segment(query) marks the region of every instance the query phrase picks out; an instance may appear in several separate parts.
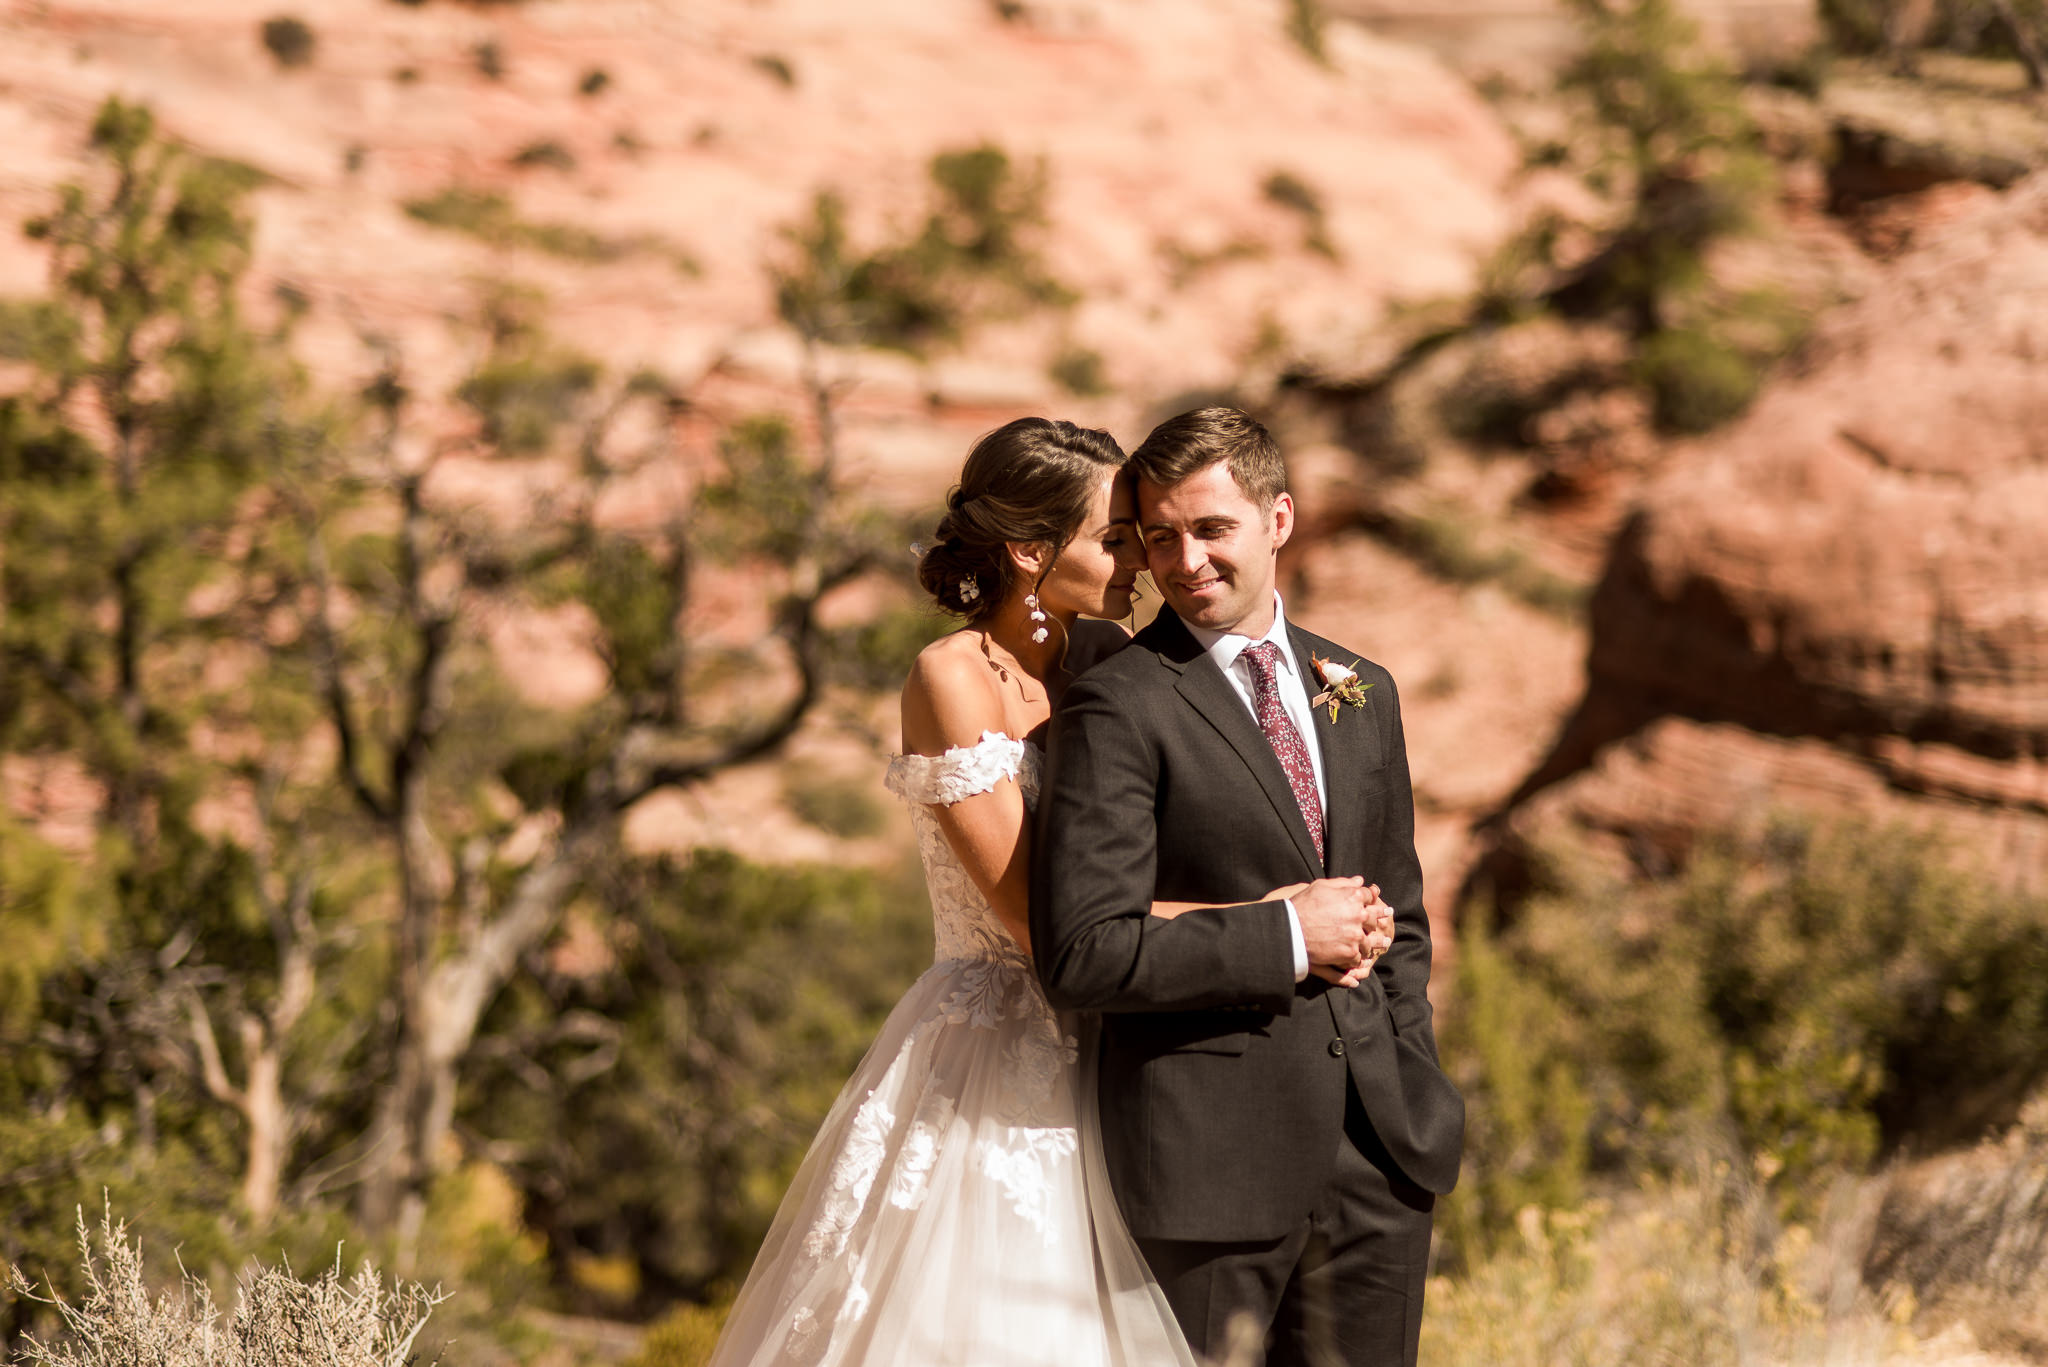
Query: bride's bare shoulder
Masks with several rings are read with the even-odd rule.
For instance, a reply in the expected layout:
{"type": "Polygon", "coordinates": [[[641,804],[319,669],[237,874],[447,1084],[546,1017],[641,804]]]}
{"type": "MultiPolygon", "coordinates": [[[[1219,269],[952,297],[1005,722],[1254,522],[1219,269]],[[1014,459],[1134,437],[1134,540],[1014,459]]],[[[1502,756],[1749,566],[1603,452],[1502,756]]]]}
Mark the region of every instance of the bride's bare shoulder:
{"type": "Polygon", "coordinates": [[[951,746],[974,744],[984,730],[1003,730],[1004,714],[998,681],[980,650],[980,634],[969,629],[944,636],[925,647],[914,661],[905,682],[902,697],[903,736],[905,752],[938,753],[951,746]]]}

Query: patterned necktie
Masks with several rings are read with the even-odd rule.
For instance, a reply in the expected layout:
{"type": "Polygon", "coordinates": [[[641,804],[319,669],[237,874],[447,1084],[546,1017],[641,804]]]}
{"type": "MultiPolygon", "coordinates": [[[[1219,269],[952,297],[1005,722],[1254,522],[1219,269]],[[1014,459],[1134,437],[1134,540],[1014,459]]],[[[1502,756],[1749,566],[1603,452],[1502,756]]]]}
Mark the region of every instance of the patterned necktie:
{"type": "Polygon", "coordinates": [[[1276,674],[1281,648],[1269,641],[1250,646],[1242,654],[1252,671],[1254,708],[1259,724],[1282,765],[1312,839],[1319,860],[1324,854],[1324,821],[1311,758],[1303,738],[1282,704],[1276,674]]]}

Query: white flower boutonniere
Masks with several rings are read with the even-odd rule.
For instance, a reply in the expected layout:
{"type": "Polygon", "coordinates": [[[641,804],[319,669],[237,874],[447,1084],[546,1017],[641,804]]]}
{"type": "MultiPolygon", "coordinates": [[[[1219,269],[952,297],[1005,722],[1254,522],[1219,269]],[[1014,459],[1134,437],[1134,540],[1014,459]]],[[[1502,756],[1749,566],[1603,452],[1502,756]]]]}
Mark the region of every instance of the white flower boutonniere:
{"type": "Polygon", "coordinates": [[[1340,665],[1334,661],[1311,655],[1312,663],[1325,688],[1310,701],[1312,706],[1328,706],[1331,722],[1336,720],[1340,703],[1356,708],[1365,706],[1365,691],[1374,685],[1359,682],[1355,670],[1357,659],[1349,666],[1340,665]]]}

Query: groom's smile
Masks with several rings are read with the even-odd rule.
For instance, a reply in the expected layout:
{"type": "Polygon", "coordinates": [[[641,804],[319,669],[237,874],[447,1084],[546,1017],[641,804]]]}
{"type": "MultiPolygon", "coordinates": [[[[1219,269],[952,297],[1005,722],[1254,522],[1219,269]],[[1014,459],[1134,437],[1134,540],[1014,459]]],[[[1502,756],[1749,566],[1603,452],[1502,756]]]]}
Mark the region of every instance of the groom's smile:
{"type": "Polygon", "coordinates": [[[1214,630],[1260,635],[1271,626],[1276,552],[1291,532],[1293,511],[1290,496],[1281,493],[1271,509],[1262,509],[1240,489],[1225,463],[1217,462],[1166,488],[1141,480],[1138,489],[1141,526],[1149,567],[1168,605],[1186,622],[1214,630]]]}

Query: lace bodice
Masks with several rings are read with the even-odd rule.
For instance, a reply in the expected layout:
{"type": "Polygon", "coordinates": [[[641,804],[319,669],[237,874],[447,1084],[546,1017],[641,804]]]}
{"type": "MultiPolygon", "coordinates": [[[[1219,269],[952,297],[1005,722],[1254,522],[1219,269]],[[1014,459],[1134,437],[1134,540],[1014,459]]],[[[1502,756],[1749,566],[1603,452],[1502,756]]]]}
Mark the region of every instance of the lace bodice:
{"type": "Polygon", "coordinates": [[[930,807],[948,805],[990,790],[1006,779],[1016,780],[1028,808],[1036,804],[1043,758],[1036,745],[988,730],[975,745],[950,748],[941,756],[901,755],[892,758],[884,780],[889,791],[910,803],[935,921],[935,960],[988,960],[1028,967],[1029,958],[1008,934],[953,852],[930,807]]]}
{"type": "Polygon", "coordinates": [[[1037,802],[1042,758],[1035,746],[986,731],[977,742],[936,756],[895,756],[884,782],[911,807],[935,918],[936,961],[905,994],[842,1093],[793,1183],[712,1359],[714,1367],[822,1367],[849,1362],[971,1362],[1016,1355],[1019,1342],[1041,1347],[1032,1360],[1091,1367],[1122,1361],[1195,1367],[1114,1210],[1098,1146],[1084,1151],[1083,1110],[1094,1094],[1079,1072],[1080,1039],[1047,1003],[1024,949],[1009,936],[945,839],[936,812],[1014,780],[1028,806],[1037,802]],[[1009,1299],[988,1289],[1006,1284],[1032,1289],[1009,1299]]]}

